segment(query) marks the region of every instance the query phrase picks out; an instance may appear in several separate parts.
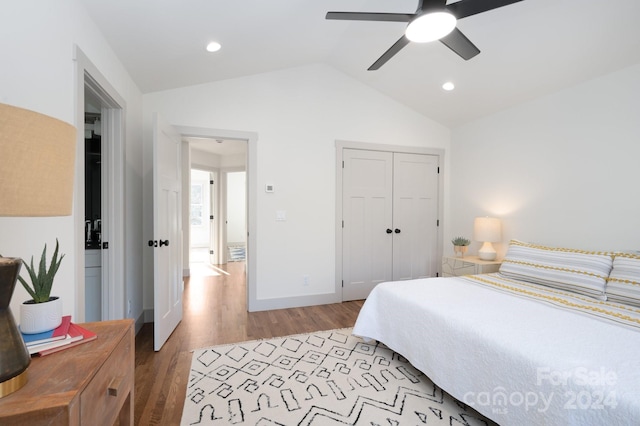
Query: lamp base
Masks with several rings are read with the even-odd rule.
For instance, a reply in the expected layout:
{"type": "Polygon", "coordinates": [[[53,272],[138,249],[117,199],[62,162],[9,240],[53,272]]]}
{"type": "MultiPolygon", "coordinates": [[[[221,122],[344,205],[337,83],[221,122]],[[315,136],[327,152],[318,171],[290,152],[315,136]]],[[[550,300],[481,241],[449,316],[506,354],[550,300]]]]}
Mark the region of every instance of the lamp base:
{"type": "Polygon", "coordinates": [[[19,375],[0,383],[0,399],[22,388],[27,382],[27,372],[26,370],[19,375]]]}
{"type": "Polygon", "coordinates": [[[491,261],[496,259],[497,255],[497,254],[491,243],[492,242],[484,242],[483,246],[482,246],[478,252],[478,257],[482,260],[486,260],[491,261]]]}
{"type": "Polygon", "coordinates": [[[17,326],[9,305],[17,280],[22,262],[20,259],[0,257],[0,374],[0,397],[3,397],[22,388],[27,381],[26,372],[31,359],[21,334],[17,326]]]}

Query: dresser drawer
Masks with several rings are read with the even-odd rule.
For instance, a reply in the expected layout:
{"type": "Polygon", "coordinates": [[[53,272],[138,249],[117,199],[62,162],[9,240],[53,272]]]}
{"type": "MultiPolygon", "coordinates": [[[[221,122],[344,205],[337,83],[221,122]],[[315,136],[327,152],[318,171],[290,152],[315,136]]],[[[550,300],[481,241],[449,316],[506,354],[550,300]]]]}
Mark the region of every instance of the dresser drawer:
{"type": "Polygon", "coordinates": [[[490,261],[482,260],[475,256],[460,257],[444,256],[442,262],[442,269],[443,277],[462,276],[467,275],[482,274],[498,272],[500,267],[501,262],[500,260],[490,261]]]}
{"type": "Polygon", "coordinates": [[[125,401],[131,395],[133,388],[134,373],[133,369],[134,363],[134,351],[132,334],[127,333],[121,340],[112,354],[97,372],[80,396],[80,413],[82,425],[101,425],[110,426],[114,424],[125,401]]]}

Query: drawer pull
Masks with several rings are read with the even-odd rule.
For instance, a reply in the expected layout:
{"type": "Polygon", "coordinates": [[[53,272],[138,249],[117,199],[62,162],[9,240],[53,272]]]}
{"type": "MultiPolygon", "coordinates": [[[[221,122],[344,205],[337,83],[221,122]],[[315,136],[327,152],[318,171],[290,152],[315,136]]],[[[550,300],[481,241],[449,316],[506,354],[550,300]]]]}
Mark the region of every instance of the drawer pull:
{"type": "Polygon", "coordinates": [[[124,378],[125,377],[114,377],[108,387],[108,395],[111,396],[117,397],[124,378]]]}

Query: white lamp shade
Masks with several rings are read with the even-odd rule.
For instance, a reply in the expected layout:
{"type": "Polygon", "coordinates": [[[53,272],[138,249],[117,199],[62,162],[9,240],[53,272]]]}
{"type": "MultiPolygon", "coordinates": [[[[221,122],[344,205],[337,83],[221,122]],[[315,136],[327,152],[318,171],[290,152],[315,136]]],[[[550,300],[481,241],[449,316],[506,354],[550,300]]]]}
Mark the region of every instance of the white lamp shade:
{"type": "Polygon", "coordinates": [[[474,240],[481,242],[497,242],[501,240],[501,224],[499,218],[483,217],[479,217],[474,219],[474,240]]]}

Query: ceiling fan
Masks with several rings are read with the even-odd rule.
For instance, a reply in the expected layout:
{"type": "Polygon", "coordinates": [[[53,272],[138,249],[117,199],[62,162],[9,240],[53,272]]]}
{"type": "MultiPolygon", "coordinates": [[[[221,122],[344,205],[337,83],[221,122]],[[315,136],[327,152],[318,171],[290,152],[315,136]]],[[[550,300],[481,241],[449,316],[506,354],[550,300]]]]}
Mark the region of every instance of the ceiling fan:
{"type": "Polygon", "coordinates": [[[505,6],[518,2],[523,0],[462,0],[447,5],[445,0],[419,0],[418,8],[414,14],[394,13],[341,12],[327,12],[326,19],[334,20],[350,20],[396,22],[408,22],[406,33],[367,69],[376,71],[410,42],[426,42],[439,40],[462,58],[468,60],[477,55],[480,51],[461,31],[456,28],[456,21],[463,18],[505,6]]]}

